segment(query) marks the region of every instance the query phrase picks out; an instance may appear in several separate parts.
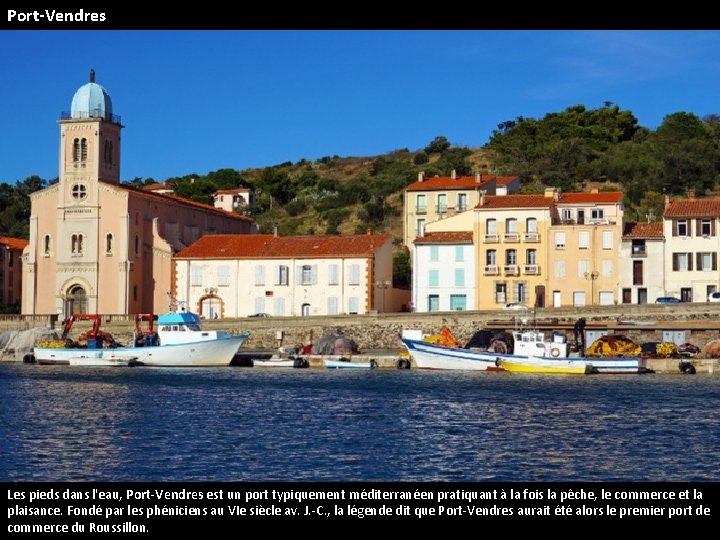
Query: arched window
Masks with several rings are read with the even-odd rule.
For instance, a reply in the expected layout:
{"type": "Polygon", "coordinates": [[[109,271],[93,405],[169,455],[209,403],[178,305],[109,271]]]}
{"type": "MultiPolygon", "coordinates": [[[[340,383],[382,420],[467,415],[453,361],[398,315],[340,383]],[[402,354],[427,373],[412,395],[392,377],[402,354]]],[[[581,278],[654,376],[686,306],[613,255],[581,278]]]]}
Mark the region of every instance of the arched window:
{"type": "Polygon", "coordinates": [[[43,239],[43,253],[46,257],[50,255],[51,244],[51,240],[50,235],[45,235],[43,239]]]}
{"type": "Polygon", "coordinates": [[[87,301],[85,289],[80,286],[74,286],[69,291],[67,295],[67,300],[66,315],[85,313],[87,312],[87,301]]]}
{"type": "Polygon", "coordinates": [[[113,248],[113,237],[112,233],[107,233],[106,236],[106,254],[112,254],[113,248]]]}
{"type": "Polygon", "coordinates": [[[86,138],[82,138],[80,142],[80,161],[82,162],[86,162],[87,160],[88,149],[87,140],[86,138]]]}
{"type": "Polygon", "coordinates": [[[83,251],[83,234],[73,234],[71,238],[71,247],[73,255],[82,255],[83,251]]]}
{"type": "Polygon", "coordinates": [[[73,162],[77,162],[80,161],[80,140],[76,137],[73,141],[73,162]]]}

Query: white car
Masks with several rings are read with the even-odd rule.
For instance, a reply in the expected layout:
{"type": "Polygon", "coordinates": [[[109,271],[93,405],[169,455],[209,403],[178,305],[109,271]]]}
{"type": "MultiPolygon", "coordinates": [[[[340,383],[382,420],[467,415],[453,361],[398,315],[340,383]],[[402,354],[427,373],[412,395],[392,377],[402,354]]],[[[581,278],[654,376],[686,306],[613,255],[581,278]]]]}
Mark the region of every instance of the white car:
{"type": "Polygon", "coordinates": [[[517,303],[507,303],[503,308],[503,309],[512,310],[528,310],[528,306],[523,303],[519,303],[515,302],[517,303]]]}
{"type": "Polygon", "coordinates": [[[707,300],[709,302],[720,302],[720,291],[716,291],[709,294],[707,300]]]}

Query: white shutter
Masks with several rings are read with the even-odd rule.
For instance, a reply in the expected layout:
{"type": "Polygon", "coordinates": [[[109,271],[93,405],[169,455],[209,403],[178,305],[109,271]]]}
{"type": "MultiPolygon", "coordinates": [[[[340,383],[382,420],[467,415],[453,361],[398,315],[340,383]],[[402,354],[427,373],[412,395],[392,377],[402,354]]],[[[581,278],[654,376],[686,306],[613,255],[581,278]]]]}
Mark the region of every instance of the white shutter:
{"type": "Polygon", "coordinates": [[[582,249],[588,249],[589,247],[589,231],[580,231],[579,234],[579,248],[582,249]]]}
{"type": "Polygon", "coordinates": [[[311,284],[317,284],[318,266],[316,265],[312,265],[311,268],[311,281],[310,279],[311,284]]]}
{"type": "Polygon", "coordinates": [[[348,300],[348,313],[359,313],[359,302],[357,297],[349,297],[348,300]]]}
{"type": "Polygon", "coordinates": [[[602,239],[603,245],[603,249],[612,249],[613,247],[613,231],[603,231],[603,235],[602,239]]]}
{"type": "Polygon", "coordinates": [[[302,265],[298,265],[297,267],[296,265],[296,285],[298,285],[298,286],[302,284],[303,271],[302,270],[303,266],[302,265]]]}
{"type": "Polygon", "coordinates": [[[281,285],[280,268],[282,268],[278,265],[275,265],[273,271],[273,281],[274,285],[281,285]]]}
{"type": "Polygon", "coordinates": [[[230,286],[230,267],[227,265],[222,265],[218,267],[218,286],[230,286]]]}
{"type": "Polygon", "coordinates": [[[328,300],[328,315],[333,315],[338,314],[338,298],[336,297],[329,297],[328,300]]]}
{"type": "Polygon", "coordinates": [[[265,311],[265,298],[263,297],[256,297],[255,302],[255,313],[264,313],[265,311]]]}
{"type": "Polygon", "coordinates": [[[285,309],[284,305],[285,303],[284,298],[278,297],[279,298],[274,298],[274,311],[273,315],[278,316],[284,316],[285,309]]]}
{"type": "Polygon", "coordinates": [[[349,276],[348,285],[360,285],[360,269],[358,264],[352,264],[349,268],[349,276]]]}
{"type": "Polygon", "coordinates": [[[338,264],[330,264],[328,268],[328,285],[338,285],[338,264]]]}
{"type": "Polygon", "coordinates": [[[265,283],[265,267],[261,265],[257,265],[255,268],[255,285],[264,285],[265,283]]]}

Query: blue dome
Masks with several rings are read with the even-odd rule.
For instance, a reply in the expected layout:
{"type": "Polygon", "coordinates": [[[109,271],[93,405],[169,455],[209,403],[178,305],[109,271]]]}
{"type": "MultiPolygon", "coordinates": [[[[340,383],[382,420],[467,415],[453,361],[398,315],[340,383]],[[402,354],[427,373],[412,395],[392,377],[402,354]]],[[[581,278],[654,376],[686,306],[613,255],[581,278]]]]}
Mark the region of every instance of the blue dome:
{"type": "Polygon", "coordinates": [[[104,87],[94,82],[94,71],[91,75],[91,82],[80,87],[76,92],[72,100],[71,109],[71,118],[102,118],[108,120],[112,120],[112,104],[110,96],[104,87]]]}

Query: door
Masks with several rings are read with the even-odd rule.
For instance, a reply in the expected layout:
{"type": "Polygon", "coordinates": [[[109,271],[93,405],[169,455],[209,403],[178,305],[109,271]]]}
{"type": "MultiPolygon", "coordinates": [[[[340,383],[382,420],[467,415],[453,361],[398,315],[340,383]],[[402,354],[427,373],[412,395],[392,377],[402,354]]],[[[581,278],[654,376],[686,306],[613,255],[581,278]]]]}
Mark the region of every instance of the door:
{"type": "Polygon", "coordinates": [[[690,288],[681,288],[681,293],[680,298],[682,302],[692,302],[692,289],[690,288]]]}
{"type": "Polygon", "coordinates": [[[561,307],[561,291],[553,291],[553,307],[561,307]]]}
{"type": "Polygon", "coordinates": [[[625,287],[622,291],[622,303],[625,304],[630,304],[632,301],[632,290],[625,287]]]}
{"type": "Polygon", "coordinates": [[[536,285],[535,288],[535,307],[541,308],[545,308],[545,287],[542,285],[536,285]]]}
{"type": "Polygon", "coordinates": [[[577,213],[577,224],[581,225],[584,224],[584,215],[585,211],[583,210],[578,210],[577,213]]]}
{"type": "Polygon", "coordinates": [[[428,311],[431,312],[435,312],[439,311],[439,295],[429,295],[428,298],[428,311]]]}
{"type": "Polygon", "coordinates": [[[643,261],[639,261],[635,260],[637,261],[633,261],[633,285],[643,285],[643,261]]]}
{"type": "Polygon", "coordinates": [[[638,304],[647,304],[647,289],[645,288],[639,288],[638,291],[638,304]]]}
{"type": "Polygon", "coordinates": [[[302,303],[301,310],[302,316],[310,316],[310,304],[306,303],[305,303],[303,305],[302,303]]]}

